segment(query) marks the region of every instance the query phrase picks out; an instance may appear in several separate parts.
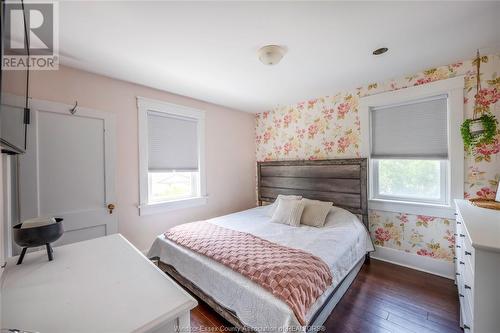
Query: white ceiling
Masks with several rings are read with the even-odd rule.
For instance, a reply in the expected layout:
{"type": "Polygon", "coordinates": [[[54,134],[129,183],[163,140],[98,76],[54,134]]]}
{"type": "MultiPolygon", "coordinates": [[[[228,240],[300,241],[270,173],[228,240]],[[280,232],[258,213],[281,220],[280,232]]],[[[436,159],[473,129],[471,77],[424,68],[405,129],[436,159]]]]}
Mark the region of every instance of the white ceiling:
{"type": "Polygon", "coordinates": [[[133,1],[95,2],[60,2],[60,45],[62,64],[249,112],[260,112],[278,105],[284,105],[399,76],[473,57],[477,48],[484,48],[483,53],[496,52],[500,49],[500,2],[283,2],[155,2],[133,1]],[[256,52],[264,44],[280,44],[289,50],[281,62],[275,66],[265,66],[259,62],[256,52]],[[371,51],[382,46],[388,46],[390,52],[378,57],[371,56],[371,51]]]}

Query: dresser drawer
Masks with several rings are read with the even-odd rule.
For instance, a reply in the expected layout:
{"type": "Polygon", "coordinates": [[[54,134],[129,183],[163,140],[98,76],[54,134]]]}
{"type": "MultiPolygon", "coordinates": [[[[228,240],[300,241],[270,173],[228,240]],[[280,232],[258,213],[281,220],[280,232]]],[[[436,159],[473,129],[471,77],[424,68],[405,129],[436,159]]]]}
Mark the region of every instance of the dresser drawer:
{"type": "Polygon", "coordinates": [[[460,239],[460,244],[462,251],[461,256],[462,254],[462,259],[469,262],[473,272],[474,268],[474,250],[471,244],[471,242],[466,232],[462,231],[462,232],[457,234],[460,239]]]}
{"type": "Polygon", "coordinates": [[[457,286],[458,288],[459,295],[460,309],[461,321],[464,329],[464,333],[472,332],[473,314],[471,310],[471,300],[466,292],[465,293],[463,279],[459,277],[457,286]]]}
{"type": "Polygon", "coordinates": [[[457,290],[460,300],[465,297],[465,295],[463,291],[464,287],[464,284],[463,271],[460,271],[458,276],[457,277],[456,282],[457,280],[457,290]]]}
{"type": "Polygon", "coordinates": [[[460,267],[458,262],[463,261],[463,249],[464,247],[462,238],[458,235],[462,233],[462,229],[460,224],[456,224],[456,232],[454,233],[455,241],[455,255],[454,253],[455,271],[459,274],[460,267]]]}
{"type": "Polygon", "coordinates": [[[474,298],[474,293],[475,289],[474,282],[474,276],[472,271],[469,266],[467,260],[466,263],[461,273],[461,274],[463,285],[462,291],[465,297],[466,302],[470,305],[469,306],[471,314],[473,314],[473,310],[471,305],[473,304],[474,298]]]}
{"type": "Polygon", "coordinates": [[[470,303],[469,303],[465,300],[463,300],[460,305],[461,310],[462,314],[462,318],[464,333],[469,333],[473,332],[473,316],[470,310],[470,303]]]}
{"type": "Polygon", "coordinates": [[[457,259],[457,266],[456,270],[457,282],[457,286],[459,293],[460,294],[465,295],[465,291],[464,288],[466,281],[466,273],[467,267],[466,269],[467,264],[465,260],[463,259],[457,259]]]}
{"type": "Polygon", "coordinates": [[[461,239],[458,237],[456,237],[455,242],[455,258],[457,259],[461,259],[464,255],[464,247],[462,239],[461,239]]]}
{"type": "Polygon", "coordinates": [[[462,222],[457,219],[456,221],[456,225],[455,230],[456,230],[456,234],[464,232],[463,231],[463,222],[462,222]]]}
{"type": "Polygon", "coordinates": [[[456,277],[456,283],[458,283],[458,276],[462,275],[463,267],[465,265],[461,265],[460,262],[464,262],[462,256],[463,258],[463,251],[460,244],[457,243],[455,246],[455,254],[454,261],[456,277]]]}

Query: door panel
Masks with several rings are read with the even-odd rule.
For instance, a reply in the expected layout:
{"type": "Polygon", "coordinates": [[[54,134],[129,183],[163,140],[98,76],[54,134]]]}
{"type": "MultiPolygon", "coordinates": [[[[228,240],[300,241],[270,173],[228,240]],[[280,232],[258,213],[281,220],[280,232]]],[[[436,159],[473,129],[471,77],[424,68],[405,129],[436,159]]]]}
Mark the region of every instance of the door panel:
{"type": "Polygon", "coordinates": [[[51,216],[62,217],[65,234],[54,245],[60,245],[102,236],[117,232],[117,213],[110,214],[106,206],[111,203],[115,204],[114,196],[114,117],[108,113],[79,107],[74,115],[69,112],[71,106],[55,103],[33,100],[31,104],[32,120],[29,132],[27,153],[20,158],[20,181],[21,221],[35,216],[51,216]]]}
{"type": "Polygon", "coordinates": [[[38,116],[38,132],[39,174],[44,176],[39,178],[39,197],[40,201],[39,212],[41,216],[49,216],[79,210],[101,209],[105,201],[104,144],[104,123],[102,119],[96,119],[39,111],[38,116]]]}

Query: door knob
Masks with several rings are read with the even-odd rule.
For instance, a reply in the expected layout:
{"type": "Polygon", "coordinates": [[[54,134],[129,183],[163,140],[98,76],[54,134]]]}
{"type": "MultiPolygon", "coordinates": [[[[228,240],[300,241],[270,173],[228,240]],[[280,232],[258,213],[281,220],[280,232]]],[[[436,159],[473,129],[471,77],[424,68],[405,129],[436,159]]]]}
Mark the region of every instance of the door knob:
{"type": "Polygon", "coordinates": [[[112,214],[114,209],[115,209],[115,205],[113,204],[108,204],[107,207],[109,211],[109,214],[112,214]]]}

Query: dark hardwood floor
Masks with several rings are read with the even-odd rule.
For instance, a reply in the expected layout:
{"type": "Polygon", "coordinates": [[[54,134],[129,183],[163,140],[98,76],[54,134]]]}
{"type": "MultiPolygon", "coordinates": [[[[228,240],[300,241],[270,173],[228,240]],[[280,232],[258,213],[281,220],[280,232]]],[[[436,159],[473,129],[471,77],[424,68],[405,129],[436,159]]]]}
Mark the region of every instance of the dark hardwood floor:
{"type": "MultiPolygon", "coordinates": [[[[418,333],[431,332],[436,333],[463,332],[459,326],[459,311],[457,291],[453,281],[425,273],[395,265],[372,259],[370,264],[363,267],[355,281],[331,314],[325,323],[325,332],[340,332],[344,333],[355,332],[369,333],[374,332],[413,332],[418,333]]],[[[226,332],[224,328],[229,325],[205,304],[199,301],[200,305],[191,312],[191,322],[192,332],[226,332]]]]}

